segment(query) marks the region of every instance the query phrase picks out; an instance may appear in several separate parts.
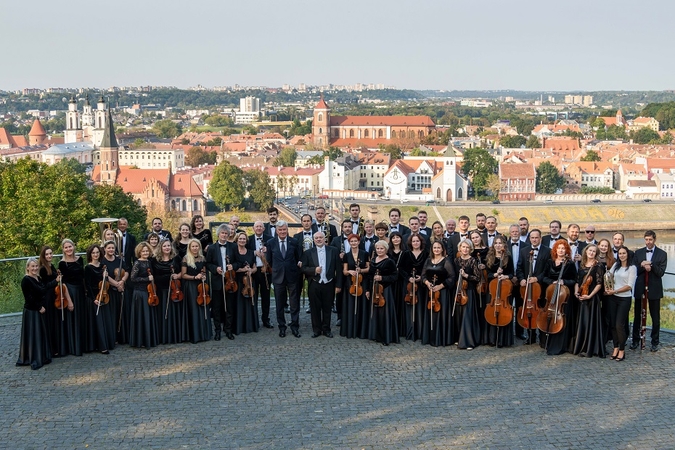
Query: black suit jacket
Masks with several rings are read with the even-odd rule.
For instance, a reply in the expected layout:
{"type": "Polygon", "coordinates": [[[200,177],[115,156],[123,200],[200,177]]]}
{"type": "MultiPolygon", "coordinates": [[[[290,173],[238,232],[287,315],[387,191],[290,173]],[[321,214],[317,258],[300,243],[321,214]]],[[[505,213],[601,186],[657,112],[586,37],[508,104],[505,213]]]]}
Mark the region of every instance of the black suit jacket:
{"type": "MultiPolygon", "coordinates": [[[[298,233],[296,233],[293,237],[297,242],[300,248],[301,254],[305,252],[305,245],[304,241],[305,237],[304,234],[304,230],[303,230],[298,233]]],[[[308,247],[310,248],[314,247],[313,236],[314,231],[312,229],[311,231],[311,245],[308,247]]]]}
{"type": "MultiPolygon", "coordinates": [[[[398,229],[398,231],[402,236],[408,234],[410,231],[409,227],[406,226],[399,222],[398,229]]],[[[388,234],[388,236],[390,232],[389,230],[388,234]]]]}
{"type": "Polygon", "coordinates": [[[281,255],[279,239],[278,236],[269,240],[266,244],[267,251],[266,253],[267,261],[272,265],[272,283],[281,285],[291,283],[296,283],[300,272],[297,264],[300,260],[301,255],[300,248],[296,240],[289,236],[286,240],[286,253],[285,258],[281,255]]]}
{"type": "MultiPolygon", "coordinates": [[[[450,238],[452,242],[453,246],[456,252],[458,250],[458,246],[461,240],[461,234],[459,231],[455,231],[453,235],[450,238]]],[[[466,236],[465,239],[469,239],[470,231],[468,231],[466,236]]]]}
{"type": "MultiPolygon", "coordinates": [[[[324,246],[326,250],[326,279],[334,281],[336,287],[342,287],[342,265],[339,258],[339,252],[334,247],[328,246],[324,246]]],[[[313,248],[303,253],[301,261],[302,261],[302,272],[308,279],[318,283],[321,278],[321,274],[316,274],[316,269],[319,265],[318,255],[318,251],[316,247],[313,248]]]]}
{"type": "MultiPolygon", "coordinates": [[[[489,233],[486,229],[486,233],[484,235],[484,245],[485,245],[489,247],[488,240],[488,235],[489,233]]],[[[495,237],[500,235],[502,234],[495,230],[495,237]]],[[[508,235],[506,238],[508,239],[508,235]]],[[[494,238],[493,239],[494,241],[494,238]]]]}
{"type": "MultiPolygon", "coordinates": [[[[220,249],[220,244],[217,240],[214,244],[209,245],[205,259],[207,269],[211,274],[211,289],[216,290],[223,290],[222,275],[218,274],[217,269],[220,267],[225,267],[228,263],[222,260],[222,255],[220,249]]],[[[239,268],[238,265],[235,261],[235,252],[237,249],[236,243],[226,242],[226,258],[227,256],[235,271],[239,268]]]]}
{"type": "MultiPolygon", "coordinates": [[[[547,236],[543,236],[541,242],[542,245],[551,249],[551,235],[545,235],[547,236]]],[[[560,234],[557,240],[560,239],[566,239],[561,235],[560,234]]]]}
{"type": "Polygon", "coordinates": [[[270,223],[268,222],[269,223],[264,223],[264,230],[263,234],[268,235],[272,237],[276,237],[276,233],[273,235],[271,231],[270,223]]]}
{"type": "MultiPolygon", "coordinates": [[[[247,246],[246,248],[254,251],[256,250],[255,240],[257,235],[253,234],[248,237],[248,241],[247,246]]],[[[263,232],[262,237],[261,235],[262,240],[262,244],[265,245],[267,241],[269,241],[273,237],[263,232]]]]}
{"type": "MultiPolygon", "coordinates": [[[[325,240],[327,245],[328,245],[333,238],[338,235],[338,232],[335,225],[331,224],[330,223],[328,229],[330,237],[330,238],[325,240]]],[[[318,224],[314,223],[312,225],[312,231],[315,233],[319,231],[319,227],[318,224]]],[[[321,229],[326,235],[322,225],[321,229]]]]}
{"type": "Polygon", "coordinates": [[[127,240],[125,248],[123,252],[125,270],[126,270],[129,274],[136,258],[135,257],[135,249],[137,245],[136,238],[131,233],[127,232],[126,234],[127,240]]]}
{"type": "MultiPolygon", "coordinates": [[[[430,227],[426,226],[424,227],[420,227],[420,233],[423,229],[426,233],[426,235],[429,237],[431,237],[432,233],[432,229],[430,227]]],[[[425,233],[421,233],[423,234],[425,234],[425,233]]]]}
{"type": "MultiPolygon", "coordinates": [[[[662,278],[666,270],[667,264],[667,255],[665,251],[655,246],[653,249],[653,255],[651,261],[652,268],[648,276],[648,298],[651,300],[661,299],[663,296],[663,289],[662,278]]],[[[639,300],[643,296],[645,288],[645,275],[646,271],[641,267],[641,263],[647,260],[647,248],[643,247],[635,251],[633,262],[637,268],[637,278],[635,283],[634,298],[639,300]]]]}
{"type": "MultiPolygon", "coordinates": [[[[368,254],[371,258],[374,253],[374,244],[379,241],[379,239],[377,235],[373,235],[368,254]]],[[[362,236],[360,241],[359,248],[361,250],[365,251],[365,242],[366,236],[362,236]]]]}
{"type": "MultiPolygon", "coordinates": [[[[551,249],[540,244],[537,257],[532,275],[537,278],[539,283],[543,283],[543,276],[547,261],[551,260],[550,250],[551,249]]],[[[526,247],[522,248],[521,247],[516,274],[519,280],[526,279],[529,273],[529,258],[532,247],[526,247]]]]}

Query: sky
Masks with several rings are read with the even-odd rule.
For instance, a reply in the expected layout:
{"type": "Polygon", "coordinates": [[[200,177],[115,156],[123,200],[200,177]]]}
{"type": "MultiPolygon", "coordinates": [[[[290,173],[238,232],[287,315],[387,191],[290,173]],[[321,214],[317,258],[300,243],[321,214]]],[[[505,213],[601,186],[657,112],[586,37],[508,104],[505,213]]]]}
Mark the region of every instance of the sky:
{"type": "Polygon", "coordinates": [[[570,91],[675,89],[675,60],[666,44],[675,42],[675,27],[671,26],[675,3],[671,0],[614,1],[570,0],[561,2],[537,0],[343,0],[336,2],[313,0],[161,0],[118,0],[111,2],[72,0],[34,0],[26,1],[3,1],[0,5],[1,33],[5,49],[0,69],[0,90],[55,87],[166,86],[263,86],[380,83],[401,89],[570,91]]]}

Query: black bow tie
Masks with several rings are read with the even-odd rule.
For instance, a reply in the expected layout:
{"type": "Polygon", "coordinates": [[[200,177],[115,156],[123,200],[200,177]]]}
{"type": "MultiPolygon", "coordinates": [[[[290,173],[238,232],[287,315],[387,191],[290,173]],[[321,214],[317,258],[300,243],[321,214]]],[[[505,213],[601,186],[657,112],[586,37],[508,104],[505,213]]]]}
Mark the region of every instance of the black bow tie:
{"type": "Polygon", "coordinates": [[[270,223],[269,227],[271,228],[275,228],[277,226],[275,225],[271,225],[270,223]]]}
{"type": "Polygon", "coordinates": [[[514,246],[518,246],[519,244],[519,242],[512,242],[511,245],[514,246]]]}
{"type": "Polygon", "coordinates": [[[225,244],[218,243],[219,247],[226,247],[227,245],[227,243],[225,244]]]}
{"type": "Polygon", "coordinates": [[[365,237],[365,240],[371,242],[372,242],[373,238],[371,237],[365,237]]]}
{"type": "Polygon", "coordinates": [[[653,248],[652,250],[646,250],[646,253],[652,253],[653,252],[653,248]]]}
{"type": "Polygon", "coordinates": [[[495,234],[488,234],[488,237],[495,237],[495,234]]]}
{"type": "Polygon", "coordinates": [[[469,235],[467,234],[460,234],[460,237],[463,238],[467,237],[469,235]]]}
{"type": "Polygon", "coordinates": [[[533,251],[537,252],[540,250],[538,249],[540,248],[536,247],[532,249],[533,251]]]}
{"type": "Polygon", "coordinates": [[[616,248],[611,249],[614,251],[612,252],[616,252],[614,253],[618,252],[618,249],[616,248]]]}
{"type": "Polygon", "coordinates": [[[572,243],[569,243],[570,246],[576,246],[579,244],[576,242],[572,243]]]}
{"type": "Polygon", "coordinates": [[[303,231],[304,235],[311,235],[311,232],[309,232],[305,231],[304,233],[303,231]]]}
{"type": "Polygon", "coordinates": [[[360,221],[356,220],[352,220],[350,221],[354,224],[356,224],[360,221]]]}

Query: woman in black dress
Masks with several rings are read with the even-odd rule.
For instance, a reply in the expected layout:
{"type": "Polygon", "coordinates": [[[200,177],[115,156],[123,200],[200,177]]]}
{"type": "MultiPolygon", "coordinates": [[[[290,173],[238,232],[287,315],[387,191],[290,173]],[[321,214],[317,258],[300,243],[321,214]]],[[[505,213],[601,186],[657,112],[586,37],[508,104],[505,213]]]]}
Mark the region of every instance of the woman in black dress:
{"type": "Polygon", "coordinates": [[[84,266],[82,258],[76,255],[75,246],[73,242],[69,239],[63,239],[62,244],[63,258],[59,263],[58,268],[62,276],[63,287],[67,289],[72,305],[68,304],[68,310],[65,315],[66,327],[66,348],[59,354],[64,355],[71,354],[77,356],[82,356],[83,351],[93,351],[93,348],[86,348],[84,342],[89,331],[88,314],[88,307],[85,296],[84,283],[84,266]]]}
{"type": "MultiPolygon", "coordinates": [[[[68,299],[64,306],[63,321],[62,318],[61,309],[56,308],[54,300],[56,296],[54,290],[48,289],[45,294],[45,306],[46,310],[45,317],[51,346],[52,356],[56,357],[62,355],[61,351],[65,351],[67,356],[66,335],[67,325],[65,320],[66,316],[65,311],[68,307],[68,303],[72,304],[69,298],[67,289],[64,286],[64,293],[68,299]]],[[[47,284],[56,279],[58,275],[56,269],[52,263],[53,257],[53,249],[48,246],[43,246],[40,253],[39,262],[40,270],[39,275],[42,282],[47,284]]]]}
{"type": "Polygon", "coordinates": [[[94,244],[87,249],[86,255],[88,263],[84,270],[85,287],[87,302],[93,305],[90,309],[90,315],[89,319],[90,323],[94,324],[93,330],[94,332],[93,341],[94,348],[104,354],[109,354],[110,350],[114,349],[116,339],[115,318],[115,311],[110,302],[105,303],[99,300],[104,298],[100,296],[101,290],[98,283],[101,283],[101,288],[105,288],[105,293],[109,292],[109,285],[107,267],[101,263],[102,251],[98,245],[94,244]],[[105,280],[105,286],[102,284],[105,280]]]}
{"type": "Polygon", "coordinates": [[[446,254],[446,249],[442,242],[436,241],[431,245],[431,254],[424,264],[421,277],[424,287],[421,291],[425,291],[429,294],[423,298],[423,321],[422,344],[428,344],[432,346],[446,346],[451,345],[455,342],[453,337],[452,301],[456,284],[456,274],[453,264],[446,254]],[[438,293],[438,298],[431,302],[431,295],[438,293]],[[436,311],[436,300],[440,305],[440,310],[436,311]]]}
{"type": "MultiPolygon", "coordinates": [[[[443,226],[440,221],[435,221],[432,226],[432,234],[430,238],[431,243],[438,241],[442,242],[445,247],[446,239],[444,234],[444,230],[443,226]]],[[[453,258],[454,258],[454,255],[447,255],[453,258]]]]}
{"type": "Polygon", "coordinates": [[[370,261],[369,286],[366,296],[370,301],[371,309],[370,330],[369,328],[370,339],[380,342],[387,347],[391,343],[399,343],[399,334],[397,328],[394,293],[393,285],[398,276],[396,264],[387,254],[390,245],[383,241],[378,241],[375,245],[376,257],[370,261]],[[385,301],[383,306],[375,306],[372,304],[375,285],[375,281],[379,284],[383,291],[383,296],[385,301]]]}
{"type": "Polygon", "coordinates": [[[245,277],[250,283],[250,288],[253,289],[253,280],[252,275],[257,272],[256,258],[253,250],[247,249],[248,238],[245,232],[238,232],[235,239],[237,247],[234,253],[235,256],[234,267],[238,267],[236,270],[236,278],[238,286],[236,304],[236,315],[233,319],[233,333],[237,335],[243,333],[258,332],[259,328],[258,310],[255,301],[255,293],[248,297],[244,296],[244,281],[245,277]]]}
{"type": "Polygon", "coordinates": [[[573,301],[576,301],[574,295],[574,286],[576,282],[577,272],[574,261],[571,261],[571,250],[569,245],[566,240],[562,239],[555,241],[551,250],[551,259],[547,261],[542,274],[542,280],[544,284],[548,286],[555,285],[562,270],[562,276],[559,284],[566,286],[570,292],[570,296],[562,307],[562,313],[565,320],[565,326],[559,333],[553,334],[540,333],[540,346],[546,349],[548,355],[558,355],[569,351],[571,347],[576,330],[576,323],[575,318],[576,310],[573,306],[573,301]]]}
{"type": "Polygon", "coordinates": [[[182,271],[181,275],[183,292],[187,310],[188,338],[190,342],[195,343],[212,339],[211,315],[209,306],[204,304],[200,305],[197,303],[198,291],[198,284],[206,288],[208,293],[208,285],[202,285],[202,281],[206,280],[205,263],[205,259],[202,253],[201,244],[197,239],[192,239],[188,246],[188,251],[182,262],[182,271]]]}
{"type": "Polygon", "coordinates": [[[192,238],[191,229],[190,225],[186,223],[182,223],[179,227],[178,235],[174,243],[175,249],[181,261],[184,256],[187,252],[189,242],[192,238]]]}
{"type": "Polygon", "coordinates": [[[385,222],[380,222],[375,225],[375,233],[378,240],[379,241],[381,240],[385,242],[390,243],[389,237],[387,236],[388,230],[388,226],[385,222]]]}
{"type": "Polygon", "coordinates": [[[342,261],[342,268],[344,276],[344,288],[341,295],[343,295],[340,335],[349,338],[369,339],[370,306],[365,295],[367,289],[367,285],[364,281],[364,276],[368,276],[370,266],[368,253],[364,250],[359,249],[360,239],[357,234],[351,234],[348,238],[350,246],[350,250],[344,254],[342,261]],[[357,277],[357,265],[359,269],[358,277],[360,285],[362,289],[362,295],[353,295],[349,293],[352,286],[352,277],[357,277]]]}
{"type": "MultiPolygon", "coordinates": [[[[496,279],[502,280],[502,290],[506,286],[510,286],[514,289],[511,279],[514,275],[514,271],[513,260],[509,254],[508,244],[503,235],[498,235],[494,237],[492,246],[488,252],[486,260],[487,279],[490,284],[496,279]]],[[[514,338],[513,325],[511,320],[507,325],[500,327],[487,323],[488,337],[488,344],[491,346],[504,347],[511,347],[514,343],[514,338]]],[[[493,301],[488,293],[488,302],[493,301]]],[[[508,304],[511,305],[511,297],[509,295],[508,304]]]]}
{"type": "Polygon", "coordinates": [[[481,332],[481,344],[488,345],[490,340],[489,338],[488,325],[485,319],[484,312],[489,300],[488,283],[486,267],[486,261],[489,248],[484,244],[482,234],[475,230],[469,233],[469,237],[473,245],[472,256],[477,259],[481,277],[476,289],[479,296],[479,319],[481,332]]]}
{"type": "Polygon", "coordinates": [[[157,251],[151,261],[152,271],[160,302],[158,325],[159,340],[161,344],[173,344],[187,341],[186,301],[182,301],[182,291],[179,286],[175,286],[180,294],[173,300],[170,289],[171,279],[178,283],[181,275],[181,265],[170,240],[165,238],[160,243],[157,251]]]}
{"type": "Polygon", "coordinates": [[[129,342],[129,323],[131,311],[131,296],[129,296],[129,301],[125,301],[125,297],[124,293],[129,274],[124,271],[122,261],[120,257],[116,255],[116,244],[112,241],[107,241],[103,243],[103,257],[100,262],[106,266],[110,287],[108,291],[110,308],[114,311],[114,328],[117,334],[117,344],[125,344],[129,342]]]}
{"type": "Polygon", "coordinates": [[[150,258],[151,254],[151,249],[149,244],[145,242],[140,242],[135,249],[136,260],[132,269],[130,277],[131,288],[133,288],[132,307],[130,321],[129,345],[133,347],[141,347],[150,348],[159,345],[159,336],[157,322],[157,311],[159,306],[150,306],[148,302],[148,285],[153,282],[154,278],[151,272],[150,258]]]}
{"type": "Polygon", "coordinates": [[[201,215],[196,215],[192,217],[191,226],[191,230],[193,237],[199,240],[202,246],[202,250],[204,255],[208,246],[213,243],[213,239],[211,231],[207,228],[205,228],[204,220],[201,215]]]}
{"type": "Polygon", "coordinates": [[[16,365],[21,366],[30,365],[32,370],[36,370],[51,362],[52,357],[51,346],[45,320],[46,306],[46,293],[54,289],[60,276],[44,285],[38,276],[40,268],[37,259],[29,258],[26,265],[25,275],[21,283],[24,300],[19,355],[16,365]]]}
{"type": "Polygon", "coordinates": [[[580,268],[577,275],[577,281],[574,288],[574,294],[579,300],[579,308],[576,333],[572,354],[589,357],[596,356],[605,358],[605,333],[603,327],[603,318],[601,312],[601,294],[603,290],[605,269],[597,260],[598,248],[594,243],[584,247],[580,268]],[[586,295],[582,292],[587,289],[586,295]]]}
{"type": "MultiPolygon", "coordinates": [[[[405,293],[405,281],[402,273],[398,271],[396,280],[394,282],[392,288],[395,301],[394,307],[397,321],[397,329],[399,334],[404,333],[405,329],[404,297],[405,293]]],[[[389,243],[388,256],[394,261],[397,271],[406,248],[402,235],[398,232],[392,232],[389,236],[389,243]]],[[[371,256],[371,261],[374,257],[375,255],[371,256]]]]}
{"type": "Polygon", "coordinates": [[[469,239],[463,239],[458,245],[458,255],[455,259],[455,267],[459,269],[458,277],[458,282],[462,283],[467,282],[465,288],[460,287],[460,295],[467,297],[465,306],[458,303],[452,306],[454,307],[453,323],[456,340],[459,349],[464,349],[471,350],[481,344],[481,323],[479,320],[479,313],[480,309],[479,298],[476,288],[479,282],[481,275],[477,259],[471,256],[473,249],[473,245],[469,239]]]}
{"type": "Polygon", "coordinates": [[[398,323],[400,335],[405,337],[408,340],[415,340],[422,337],[426,305],[427,289],[420,289],[421,285],[423,268],[429,257],[429,249],[425,249],[425,241],[418,235],[411,235],[408,239],[407,245],[408,250],[404,251],[399,264],[399,278],[403,282],[397,282],[397,288],[401,289],[394,294],[398,297],[401,296],[405,297],[407,293],[407,287],[409,283],[416,283],[415,292],[417,302],[414,307],[409,303],[404,302],[402,317],[400,317],[398,323]]]}
{"type": "Polygon", "coordinates": [[[146,241],[150,246],[152,254],[156,251],[157,251],[158,246],[161,239],[159,235],[160,234],[154,233],[156,232],[152,232],[147,235],[146,241]]]}

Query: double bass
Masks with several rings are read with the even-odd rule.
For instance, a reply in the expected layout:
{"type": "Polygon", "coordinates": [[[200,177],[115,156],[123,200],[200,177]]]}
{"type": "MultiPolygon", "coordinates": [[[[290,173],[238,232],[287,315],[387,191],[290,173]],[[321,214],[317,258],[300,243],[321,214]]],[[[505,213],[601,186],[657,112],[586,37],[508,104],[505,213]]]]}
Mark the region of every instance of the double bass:
{"type": "Polygon", "coordinates": [[[565,325],[565,321],[563,308],[570,294],[569,288],[560,282],[566,266],[568,262],[568,258],[566,256],[563,260],[558,278],[555,284],[548,286],[546,293],[547,302],[544,308],[537,316],[537,328],[541,331],[548,334],[556,334],[562,331],[565,325]]]}
{"type": "Polygon", "coordinates": [[[513,319],[513,308],[508,300],[512,290],[513,285],[510,279],[501,280],[500,277],[503,272],[503,267],[507,257],[506,251],[501,258],[499,268],[494,279],[489,284],[489,291],[491,299],[484,312],[485,319],[491,325],[498,327],[502,327],[511,323],[513,319]]]}
{"type": "MultiPolygon", "coordinates": [[[[523,301],[523,305],[519,309],[517,316],[518,324],[523,328],[528,330],[537,328],[537,319],[539,312],[537,301],[541,296],[541,285],[537,282],[531,283],[527,282],[525,286],[521,286],[520,290],[523,301]]],[[[532,276],[533,271],[534,251],[531,249],[529,260],[529,272],[527,278],[529,280],[532,276]]]]}

